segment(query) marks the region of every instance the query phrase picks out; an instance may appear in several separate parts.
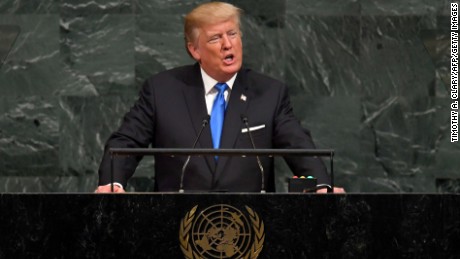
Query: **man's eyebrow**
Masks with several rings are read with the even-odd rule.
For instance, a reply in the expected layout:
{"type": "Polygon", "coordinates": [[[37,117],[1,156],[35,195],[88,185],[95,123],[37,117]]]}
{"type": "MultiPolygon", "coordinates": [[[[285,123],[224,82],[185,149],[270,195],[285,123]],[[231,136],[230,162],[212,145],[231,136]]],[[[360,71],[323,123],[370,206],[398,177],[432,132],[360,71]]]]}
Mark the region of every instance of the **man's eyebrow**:
{"type": "Polygon", "coordinates": [[[212,36],[210,37],[215,36],[222,35],[222,33],[220,32],[214,32],[216,33],[211,33],[207,35],[210,36],[212,36]]]}
{"type": "Polygon", "coordinates": [[[220,31],[211,31],[210,30],[209,35],[218,35],[223,33],[220,31]]]}
{"type": "Polygon", "coordinates": [[[224,32],[216,31],[211,31],[205,32],[206,37],[211,38],[211,37],[220,36],[227,33],[234,32],[238,32],[238,29],[234,28],[232,29],[230,29],[224,32]]]}

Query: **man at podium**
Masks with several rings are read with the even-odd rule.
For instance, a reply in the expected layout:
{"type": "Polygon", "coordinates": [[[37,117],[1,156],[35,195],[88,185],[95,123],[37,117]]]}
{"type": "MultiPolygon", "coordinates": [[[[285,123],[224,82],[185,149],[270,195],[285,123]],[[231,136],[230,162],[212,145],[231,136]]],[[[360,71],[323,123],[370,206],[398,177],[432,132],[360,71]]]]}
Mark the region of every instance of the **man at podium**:
{"type": "MultiPolygon", "coordinates": [[[[198,6],[185,17],[184,32],[187,53],[197,62],[193,65],[180,67],[159,73],[146,80],[134,105],[124,118],[120,128],[111,135],[106,144],[105,151],[99,170],[99,185],[95,192],[111,192],[110,159],[109,148],[145,148],[151,146],[157,148],[192,148],[196,141],[196,148],[253,148],[310,149],[315,147],[308,131],[302,128],[298,120],[294,117],[288,94],[286,85],[242,66],[243,51],[240,27],[240,9],[228,3],[210,2],[198,6]]],[[[261,192],[261,167],[266,171],[263,175],[267,191],[275,191],[273,158],[260,157],[260,165],[256,157],[192,156],[183,175],[183,188],[188,191],[261,192]]],[[[178,192],[181,183],[182,168],[186,160],[185,156],[164,156],[156,155],[155,160],[155,191],[168,192],[178,192]]],[[[330,178],[321,159],[310,157],[285,157],[286,161],[293,173],[299,176],[314,176],[320,184],[330,184],[330,178]]],[[[133,175],[141,157],[127,156],[114,158],[113,175],[115,184],[114,191],[123,193],[129,178],[133,175]]],[[[342,188],[336,188],[334,192],[343,192],[342,188]]]]}

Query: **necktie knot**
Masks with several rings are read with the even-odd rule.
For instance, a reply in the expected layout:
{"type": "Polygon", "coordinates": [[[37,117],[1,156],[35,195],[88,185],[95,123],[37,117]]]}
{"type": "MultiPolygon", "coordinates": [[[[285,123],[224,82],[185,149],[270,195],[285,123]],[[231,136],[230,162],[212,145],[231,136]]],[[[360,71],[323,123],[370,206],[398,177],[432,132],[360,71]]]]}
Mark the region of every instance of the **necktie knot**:
{"type": "Polygon", "coordinates": [[[225,83],[217,83],[215,86],[215,87],[219,92],[219,94],[223,94],[228,88],[228,85],[225,83]]]}

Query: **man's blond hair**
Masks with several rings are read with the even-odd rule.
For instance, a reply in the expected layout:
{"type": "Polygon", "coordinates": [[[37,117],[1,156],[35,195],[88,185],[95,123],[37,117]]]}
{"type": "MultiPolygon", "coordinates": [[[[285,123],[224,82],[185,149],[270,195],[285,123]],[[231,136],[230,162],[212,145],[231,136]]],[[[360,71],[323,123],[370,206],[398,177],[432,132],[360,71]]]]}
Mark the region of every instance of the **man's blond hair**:
{"type": "Polygon", "coordinates": [[[188,41],[195,44],[199,36],[199,30],[202,26],[215,24],[227,21],[234,18],[239,28],[240,25],[240,18],[242,11],[240,8],[238,8],[231,4],[222,2],[208,2],[210,3],[205,3],[198,6],[185,16],[184,29],[184,33],[187,52],[188,51],[187,46],[188,41]]]}

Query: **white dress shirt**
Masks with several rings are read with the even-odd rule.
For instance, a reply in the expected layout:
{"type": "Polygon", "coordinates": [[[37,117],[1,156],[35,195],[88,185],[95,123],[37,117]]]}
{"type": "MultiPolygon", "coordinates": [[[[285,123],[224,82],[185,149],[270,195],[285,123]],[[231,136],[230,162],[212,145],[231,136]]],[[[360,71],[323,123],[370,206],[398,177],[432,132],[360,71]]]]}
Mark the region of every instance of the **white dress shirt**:
{"type": "MultiPolygon", "coordinates": [[[[205,98],[208,115],[212,114],[211,113],[213,104],[216,97],[217,97],[218,91],[214,86],[218,83],[220,83],[218,81],[212,78],[201,68],[201,73],[204,85],[205,98]]],[[[229,98],[234,82],[236,78],[237,74],[235,74],[231,79],[226,82],[225,82],[228,86],[229,87],[227,91],[225,91],[224,96],[227,104],[229,99],[229,98]]]]}

